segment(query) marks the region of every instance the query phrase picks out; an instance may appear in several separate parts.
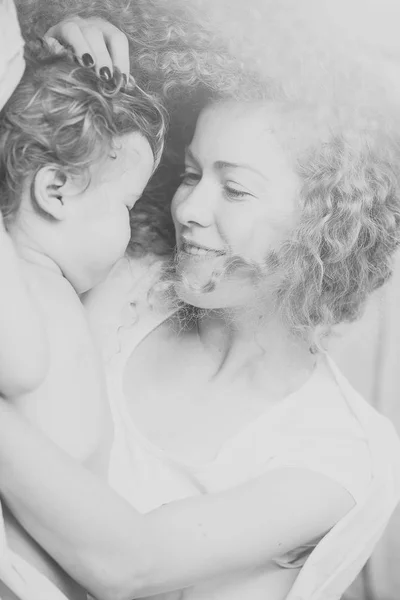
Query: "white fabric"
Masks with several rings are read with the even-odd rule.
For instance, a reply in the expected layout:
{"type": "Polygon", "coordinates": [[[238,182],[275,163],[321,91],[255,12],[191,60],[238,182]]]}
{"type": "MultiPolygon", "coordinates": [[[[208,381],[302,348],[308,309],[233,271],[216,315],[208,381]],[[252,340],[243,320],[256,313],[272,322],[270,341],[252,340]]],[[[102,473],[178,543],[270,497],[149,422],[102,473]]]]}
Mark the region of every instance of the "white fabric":
{"type": "MultiPolygon", "coordinates": [[[[335,480],[351,493],[356,502],[354,509],[319,542],[297,577],[287,600],[334,600],[340,597],[362,567],[380,536],[399,498],[399,470],[400,444],[389,421],[378,414],[357,394],[330,359],[322,358],[310,379],[299,391],[285,399],[276,409],[270,410],[225,444],[214,461],[200,467],[183,464],[156,447],[137,430],[130,417],[122,389],[122,376],[127,360],[141,340],[167,317],[147,310],[136,323],[118,329],[118,343],[112,345],[115,351],[108,364],[109,391],[116,432],[109,473],[110,484],[138,510],[144,513],[171,501],[200,494],[216,492],[233,487],[274,468],[293,466],[315,470],[335,480]]],[[[203,598],[221,600],[234,598],[229,580],[208,585],[203,595],[198,587],[184,590],[178,598],[184,600],[203,598]]],[[[156,597],[164,600],[175,599],[175,595],[165,594],[156,597]]],[[[236,590],[242,583],[235,580],[236,590]]],[[[278,564],[285,565],[285,557],[278,564]]]]}
{"type": "MultiPolygon", "coordinates": [[[[341,329],[341,335],[333,339],[329,349],[329,353],[352,384],[372,406],[390,419],[399,434],[400,434],[400,314],[400,252],[397,252],[393,277],[385,286],[373,294],[360,321],[341,329]]],[[[400,587],[400,571],[398,567],[400,559],[400,505],[394,513],[384,534],[362,574],[346,593],[346,600],[360,600],[366,597],[370,600],[398,600],[400,587]]]]}
{"type": "Polygon", "coordinates": [[[20,31],[14,4],[12,0],[0,0],[0,111],[6,102],[18,83],[23,73],[25,65],[23,57],[23,48],[24,44],[20,31]]]}

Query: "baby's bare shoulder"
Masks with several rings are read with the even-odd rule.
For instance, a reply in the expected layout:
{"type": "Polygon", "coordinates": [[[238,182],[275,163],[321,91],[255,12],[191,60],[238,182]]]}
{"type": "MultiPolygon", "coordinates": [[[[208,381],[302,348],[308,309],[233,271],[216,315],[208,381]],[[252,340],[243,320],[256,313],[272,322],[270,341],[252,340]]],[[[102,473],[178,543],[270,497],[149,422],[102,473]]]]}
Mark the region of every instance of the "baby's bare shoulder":
{"type": "Polygon", "coordinates": [[[103,434],[105,420],[107,416],[107,404],[103,368],[79,297],[68,281],[58,275],[34,269],[27,269],[26,280],[30,288],[32,297],[42,314],[48,340],[50,363],[46,379],[40,388],[33,393],[19,401],[19,408],[44,430],[49,437],[69,453],[80,460],[85,460],[97,450],[103,434]]]}

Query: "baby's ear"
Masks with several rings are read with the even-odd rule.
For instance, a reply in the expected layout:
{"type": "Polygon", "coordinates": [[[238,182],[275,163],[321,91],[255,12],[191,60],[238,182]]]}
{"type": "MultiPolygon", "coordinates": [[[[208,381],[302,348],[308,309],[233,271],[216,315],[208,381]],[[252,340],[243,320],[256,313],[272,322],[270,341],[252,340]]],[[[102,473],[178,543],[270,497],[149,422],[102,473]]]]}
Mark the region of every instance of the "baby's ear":
{"type": "Polygon", "coordinates": [[[32,190],[34,196],[34,200],[36,204],[43,212],[59,221],[63,220],[66,215],[66,200],[68,184],[68,176],[61,168],[55,165],[47,165],[39,170],[34,178],[32,190]]]}

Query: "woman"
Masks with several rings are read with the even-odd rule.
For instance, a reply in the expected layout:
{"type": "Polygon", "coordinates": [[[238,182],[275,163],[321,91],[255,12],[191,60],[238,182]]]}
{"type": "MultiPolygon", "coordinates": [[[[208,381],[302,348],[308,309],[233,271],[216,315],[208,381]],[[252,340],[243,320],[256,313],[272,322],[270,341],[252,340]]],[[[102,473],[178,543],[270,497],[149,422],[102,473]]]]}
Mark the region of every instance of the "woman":
{"type": "MultiPolygon", "coordinates": [[[[171,306],[152,310],[133,293],[124,304],[135,303],[139,319],[133,328],[117,321],[117,350],[109,363],[110,397],[116,429],[109,481],[128,502],[122,500],[34,432],[3,403],[0,408],[0,469],[4,496],[24,526],[71,575],[98,598],[227,598],[338,598],[368,556],[397,501],[395,456],[399,448],[391,427],[359,398],[323,353],[323,337],[333,324],[356,318],[368,294],[381,285],[390,274],[390,257],[399,243],[399,185],[397,140],[370,125],[376,114],[364,114],[362,124],[340,119],[325,109],[267,96],[252,102],[227,99],[208,104],[202,112],[186,155],[186,166],[172,205],[178,252],[172,278],[171,306]],[[27,457],[34,457],[35,468],[27,469],[27,457]]],[[[385,112],[383,124],[390,130],[389,117],[385,112]]]]}

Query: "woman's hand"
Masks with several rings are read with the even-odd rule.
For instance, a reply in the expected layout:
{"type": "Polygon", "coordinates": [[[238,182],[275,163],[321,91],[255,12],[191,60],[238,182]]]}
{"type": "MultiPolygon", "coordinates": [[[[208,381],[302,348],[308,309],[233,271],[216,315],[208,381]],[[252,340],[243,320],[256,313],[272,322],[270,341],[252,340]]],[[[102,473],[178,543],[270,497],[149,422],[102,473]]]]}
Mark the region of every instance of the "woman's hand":
{"type": "Polygon", "coordinates": [[[118,68],[128,79],[130,70],[128,38],[119,29],[107,21],[97,17],[85,18],[74,16],[65,19],[49,29],[45,36],[47,43],[56,50],[60,45],[71,46],[79,61],[86,67],[94,67],[99,76],[106,80],[111,79],[114,68],[118,68]]]}

